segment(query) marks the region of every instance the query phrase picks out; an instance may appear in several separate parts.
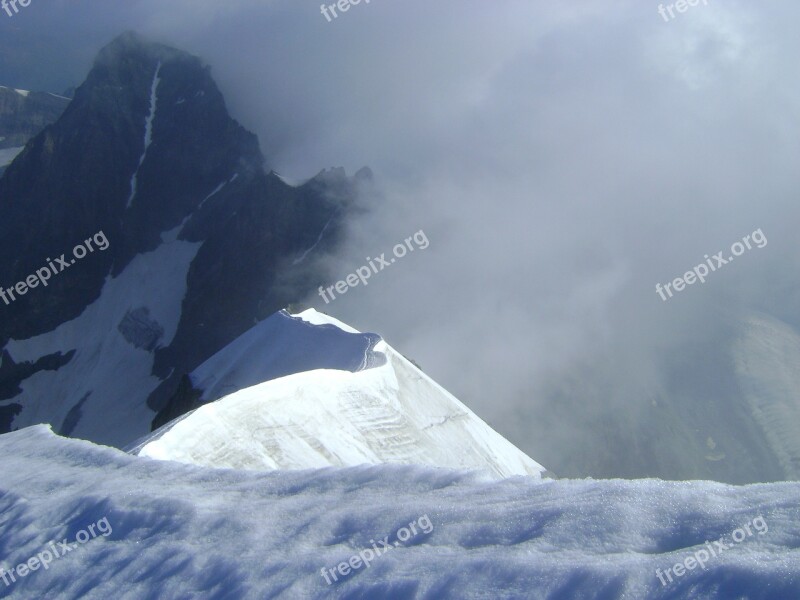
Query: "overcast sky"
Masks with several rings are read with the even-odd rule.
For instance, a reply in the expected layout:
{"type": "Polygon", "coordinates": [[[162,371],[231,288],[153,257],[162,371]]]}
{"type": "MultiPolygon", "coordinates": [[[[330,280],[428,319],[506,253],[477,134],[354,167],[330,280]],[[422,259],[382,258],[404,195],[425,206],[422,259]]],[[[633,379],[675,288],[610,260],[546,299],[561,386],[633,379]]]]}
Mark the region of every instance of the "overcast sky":
{"type": "MultiPolygon", "coordinates": [[[[634,415],[654,397],[676,386],[666,366],[677,353],[696,353],[696,370],[718,369],[718,355],[705,364],[701,348],[723,348],[743,316],[761,310],[799,326],[797,241],[800,110],[797,77],[799,4],[793,0],[732,1],[708,0],[665,23],[655,2],[639,0],[534,1],[376,0],[356,6],[329,24],[313,1],[217,0],[37,0],[11,19],[0,13],[0,85],[58,91],[82,81],[98,48],[127,28],[198,54],[209,63],[234,117],[258,135],[269,167],[298,180],[331,166],[344,166],[350,174],[365,164],[374,170],[381,197],[366,199],[373,210],[352,225],[351,243],[330,265],[331,284],[420,229],[431,242],[328,306],[316,295],[309,302],[363,330],[376,331],[541,463],[556,463],[568,444],[582,444],[593,419],[622,410],[634,415]],[[654,290],[760,227],[769,242],[664,303],[654,290]],[[567,398],[580,413],[579,423],[545,428],[541,419],[567,398]]],[[[681,374],[693,385],[694,371],[681,374]]]]}

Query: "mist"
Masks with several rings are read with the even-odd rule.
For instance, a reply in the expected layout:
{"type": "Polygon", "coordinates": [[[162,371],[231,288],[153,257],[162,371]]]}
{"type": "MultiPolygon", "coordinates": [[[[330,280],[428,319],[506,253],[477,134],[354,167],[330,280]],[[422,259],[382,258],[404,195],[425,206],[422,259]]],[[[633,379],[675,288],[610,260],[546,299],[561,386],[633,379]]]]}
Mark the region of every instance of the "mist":
{"type": "Polygon", "coordinates": [[[562,475],[685,477],[694,474],[688,466],[669,462],[675,451],[660,453],[658,443],[627,457],[608,438],[657,427],[655,408],[680,393],[701,402],[713,381],[734,389],[726,350],[745,316],[763,312],[800,327],[796,239],[800,103],[794,69],[800,44],[794,31],[800,7],[787,1],[702,3],[666,23],[657,11],[658,3],[603,0],[571,2],[569,7],[543,2],[470,3],[371,0],[328,22],[314,1],[133,1],[122,7],[89,1],[53,3],[45,12],[33,5],[1,25],[6,47],[35,42],[30,61],[52,54],[61,58],[50,66],[28,72],[3,65],[0,84],[56,91],[80,83],[99,47],[127,28],[197,54],[209,64],[235,118],[258,135],[268,167],[291,179],[304,180],[331,166],[344,166],[350,175],[363,166],[373,169],[376,184],[360,197],[367,211],[350,223],[348,242],[338,255],[324,258],[330,285],[421,229],[431,242],[328,304],[313,293],[303,301],[364,331],[377,332],[533,458],[562,475]],[[655,285],[667,283],[760,228],[768,241],[664,302],[655,285]]]}

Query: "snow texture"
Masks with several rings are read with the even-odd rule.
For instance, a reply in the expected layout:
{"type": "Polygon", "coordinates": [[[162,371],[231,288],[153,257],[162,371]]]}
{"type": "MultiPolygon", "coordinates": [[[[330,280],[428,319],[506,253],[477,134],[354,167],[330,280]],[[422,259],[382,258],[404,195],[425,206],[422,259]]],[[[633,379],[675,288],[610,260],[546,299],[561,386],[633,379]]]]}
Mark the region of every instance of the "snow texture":
{"type": "Polygon", "coordinates": [[[316,323],[312,323],[299,316],[295,318],[282,310],[262,321],[198,367],[191,375],[192,382],[195,388],[203,390],[203,401],[215,400],[233,392],[284,376],[317,369],[332,369],[354,371],[385,363],[385,356],[372,350],[380,339],[377,334],[363,334],[349,327],[339,327],[340,321],[317,319],[316,323]]]}
{"type": "Polygon", "coordinates": [[[205,405],[137,444],[134,451],[143,456],[208,466],[244,469],[297,469],[389,463],[418,464],[464,469],[482,469],[497,477],[528,475],[539,477],[545,469],[489,427],[469,409],[375,335],[338,327],[337,321],[310,309],[296,318],[281,311],[260,324],[209,360],[191,375],[195,387],[204,390],[205,399],[214,399],[231,390],[230,396],[205,405]]]}
{"type": "Polygon", "coordinates": [[[712,599],[789,600],[800,597],[800,508],[800,483],[786,483],[737,487],[707,482],[619,481],[546,481],[521,477],[495,482],[477,474],[424,467],[381,466],[287,472],[257,473],[214,469],[145,459],[82,441],[59,438],[42,425],[0,436],[0,558],[9,569],[45,550],[50,540],[74,542],[76,533],[106,517],[113,530],[108,537],[100,536],[7,587],[0,579],[0,596],[15,599],[263,599],[510,599],[677,600],[712,599]],[[728,550],[663,587],[654,571],[667,569],[717,539],[727,538],[728,550]],[[387,537],[392,549],[329,586],[321,574],[387,537]],[[434,529],[395,546],[399,529],[426,515],[434,529]],[[769,530],[731,545],[731,532],[760,516],[769,530]]]}

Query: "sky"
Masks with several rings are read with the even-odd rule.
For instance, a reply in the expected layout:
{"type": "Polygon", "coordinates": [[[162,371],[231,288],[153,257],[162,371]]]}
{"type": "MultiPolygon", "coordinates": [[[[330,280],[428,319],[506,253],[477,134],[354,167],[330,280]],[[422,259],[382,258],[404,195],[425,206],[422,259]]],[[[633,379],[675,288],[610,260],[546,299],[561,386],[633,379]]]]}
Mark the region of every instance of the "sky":
{"type": "MultiPolygon", "coordinates": [[[[59,92],[82,81],[98,48],[128,28],[201,56],[210,66],[234,117],[258,136],[269,168],[298,181],[329,167],[372,168],[376,186],[360,200],[370,210],[350,223],[349,241],[338,255],[325,260],[332,284],[420,230],[430,242],[329,304],[312,294],[305,301],[362,330],[376,331],[508,438],[557,474],[606,476],[693,475],[669,464],[675,448],[637,462],[603,446],[622,429],[645,432],[656,426],[651,408],[662,402],[705,402],[710,386],[736,397],[730,350],[747,316],[765,313],[794,327],[800,326],[796,240],[800,104],[796,74],[798,5],[790,0],[707,0],[667,21],[658,13],[659,3],[639,0],[505,1],[501,3],[371,0],[328,22],[317,3],[304,0],[161,1],[37,0],[12,18],[0,13],[0,85],[59,92]],[[655,290],[758,229],[768,241],[664,302],[655,290]]],[[[660,453],[655,442],[643,455],[660,453]]]]}

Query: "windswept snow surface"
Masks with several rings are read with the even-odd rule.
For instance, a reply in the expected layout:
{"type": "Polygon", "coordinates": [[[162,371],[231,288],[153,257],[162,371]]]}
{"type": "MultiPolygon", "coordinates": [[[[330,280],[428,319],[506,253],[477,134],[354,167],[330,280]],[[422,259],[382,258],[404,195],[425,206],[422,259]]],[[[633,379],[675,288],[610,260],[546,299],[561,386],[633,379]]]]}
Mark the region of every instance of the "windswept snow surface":
{"type": "Polygon", "coordinates": [[[107,537],[100,536],[7,586],[0,579],[0,596],[15,599],[254,599],[273,598],[302,599],[577,599],[736,599],[789,600],[800,597],[800,507],[800,483],[786,483],[737,487],[707,482],[619,481],[544,481],[522,477],[496,482],[476,474],[423,467],[377,466],[297,472],[258,473],[212,469],[145,459],[82,441],[59,438],[42,425],[0,436],[0,557],[7,570],[46,550],[50,540],[75,542],[77,533],[106,517],[113,532],[107,537]],[[663,587],[656,575],[720,538],[728,549],[663,587]],[[376,545],[385,540],[391,549],[328,586],[321,573],[376,545]],[[762,516],[769,530],[731,543],[732,532],[762,516]],[[396,532],[426,515],[433,527],[400,543],[396,532]]]}
{"type": "Polygon", "coordinates": [[[482,469],[500,478],[515,475],[540,476],[545,469],[501,436],[455,398],[375,335],[341,329],[335,320],[310,310],[297,318],[278,312],[227,347],[192,374],[193,383],[211,398],[219,397],[224,389],[239,390],[165,426],[133,450],[139,455],[206,466],[245,469],[300,469],[385,463],[418,464],[463,469],[482,469]]]}
{"type": "Polygon", "coordinates": [[[215,400],[236,391],[291,374],[318,369],[333,369],[355,371],[385,363],[385,357],[372,349],[381,340],[378,335],[369,333],[363,334],[323,315],[316,318],[317,323],[312,323],[301,316],[291,316],[283,310],[256,325],[193,371],[191,377],[193,385],[204,392],[202,398],[206,401],[215,400]]]}

